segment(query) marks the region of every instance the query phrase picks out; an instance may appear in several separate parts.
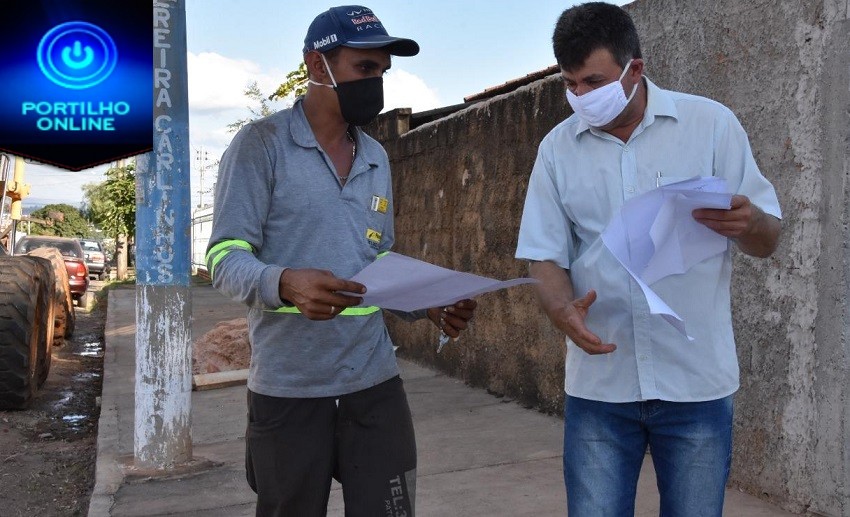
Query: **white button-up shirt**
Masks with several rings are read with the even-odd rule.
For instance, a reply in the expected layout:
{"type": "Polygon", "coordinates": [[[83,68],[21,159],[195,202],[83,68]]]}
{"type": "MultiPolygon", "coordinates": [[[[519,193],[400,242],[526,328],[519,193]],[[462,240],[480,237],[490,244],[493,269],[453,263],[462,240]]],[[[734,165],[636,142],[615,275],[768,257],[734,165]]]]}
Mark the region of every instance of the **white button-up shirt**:
{"type": "Polygon", "coordinates": [[[585,325],[605,342],[618,345],[612,354],[589,355],[567,339],[565,389],[570,396],[609,402],[626,402],[655,399],[681,402],[715,400],[735,392],[739,386],[739,372],[732,328],[730,301],[731,251],[700,262],[684,274],[668,276],[650,286],[685,321],[692,343],[661,318],[651,315],[642,291],[603,243],[600,235],[625,201],[657,186],[699,176],[724,177],[731,192],[744,195],[768,214],[782,217],[774,188],[761,174],[753,158],[746,133],[732,112],[721,104],[705,98],[660,89],[647,79],[648,101],[643,120],[625,143],[605,132],[591,128],[574,114],[556,127],[542,141],[529,182],[515,257],[522,259],[553,262],[569,270],[576,298],[595,288],[598,298],[589,310],[585,325]]]}

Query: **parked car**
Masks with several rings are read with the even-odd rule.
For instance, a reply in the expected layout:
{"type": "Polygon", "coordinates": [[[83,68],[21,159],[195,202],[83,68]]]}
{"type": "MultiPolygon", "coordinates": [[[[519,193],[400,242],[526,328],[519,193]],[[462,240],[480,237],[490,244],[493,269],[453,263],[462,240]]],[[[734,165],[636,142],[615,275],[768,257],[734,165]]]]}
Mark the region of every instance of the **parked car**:
{"type": "Polygon", "coordinates": [[[79,300],[87,290],[89,284],[88,271],[83,250],[78,240],[71,238],[48,236],[27,236],[20,239],[15,247],[15,254],[24,254],[39,248],[57,248],[63,257],[68,274],[71,294],[75,300],[79,300]]]}
{"type": "Polygon", "coordinates": [[[84,239],[80,239],[80,243],[83,249],[86,264],[90,275],[96,276],[100,280],[104,280],[107,276],[109,271],[109,267],[106,260],[104,251],[99,241],[84,239]]]}

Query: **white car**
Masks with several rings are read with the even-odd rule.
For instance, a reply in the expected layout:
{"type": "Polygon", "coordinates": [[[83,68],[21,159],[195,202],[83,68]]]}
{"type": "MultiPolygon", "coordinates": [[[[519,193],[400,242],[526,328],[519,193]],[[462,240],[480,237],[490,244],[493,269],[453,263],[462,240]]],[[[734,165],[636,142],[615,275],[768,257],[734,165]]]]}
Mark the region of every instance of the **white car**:
{"type": "Polygon", "coordinates": [[[85,258],[85,262],[88,267],[89,275],[97,277],[97,279],[102,280],[106,278],[109,270],[106,261],[102,247],[99,241],[84,239],[80,239],[80,243],[83,249],[85,258]]]}

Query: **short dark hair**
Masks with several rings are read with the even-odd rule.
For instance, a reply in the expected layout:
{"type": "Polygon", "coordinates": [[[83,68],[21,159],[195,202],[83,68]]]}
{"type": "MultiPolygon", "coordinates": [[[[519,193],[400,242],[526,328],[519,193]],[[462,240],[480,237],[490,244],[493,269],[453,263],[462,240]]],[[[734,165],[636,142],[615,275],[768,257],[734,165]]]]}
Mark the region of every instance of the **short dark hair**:
{"type": "Polygon", "coordinates": [[[591,53],[600,48],[609,50],[617,62],[624,68],[630,59],[642,57],[637,31],[631,18],[627,12],[618,6],[602,2],[590,2],[573,7],[564,11],[557,22],[552,38],[554,54],[560,67],[568,72],[581,67],[591,53]]]}

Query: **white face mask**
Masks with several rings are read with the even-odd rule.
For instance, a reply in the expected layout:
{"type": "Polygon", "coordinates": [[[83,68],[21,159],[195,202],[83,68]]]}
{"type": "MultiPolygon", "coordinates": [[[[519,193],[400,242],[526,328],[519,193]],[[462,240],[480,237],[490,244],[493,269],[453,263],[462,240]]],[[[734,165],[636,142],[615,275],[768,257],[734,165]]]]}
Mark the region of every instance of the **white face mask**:
{"type": "Polygon", "coordinates": [[[634,96],[637,90],[638,84],[636,83],[630,95],[627,99],[621,81],[628,70],[633,60],[629,60],[618,80],[588,92],[580,96],[575,95],[568,88],[566,92],[567,100],[575,113],[592,127],[601,127],[605,126],[615,119],[625,108],[634,96]]]}

